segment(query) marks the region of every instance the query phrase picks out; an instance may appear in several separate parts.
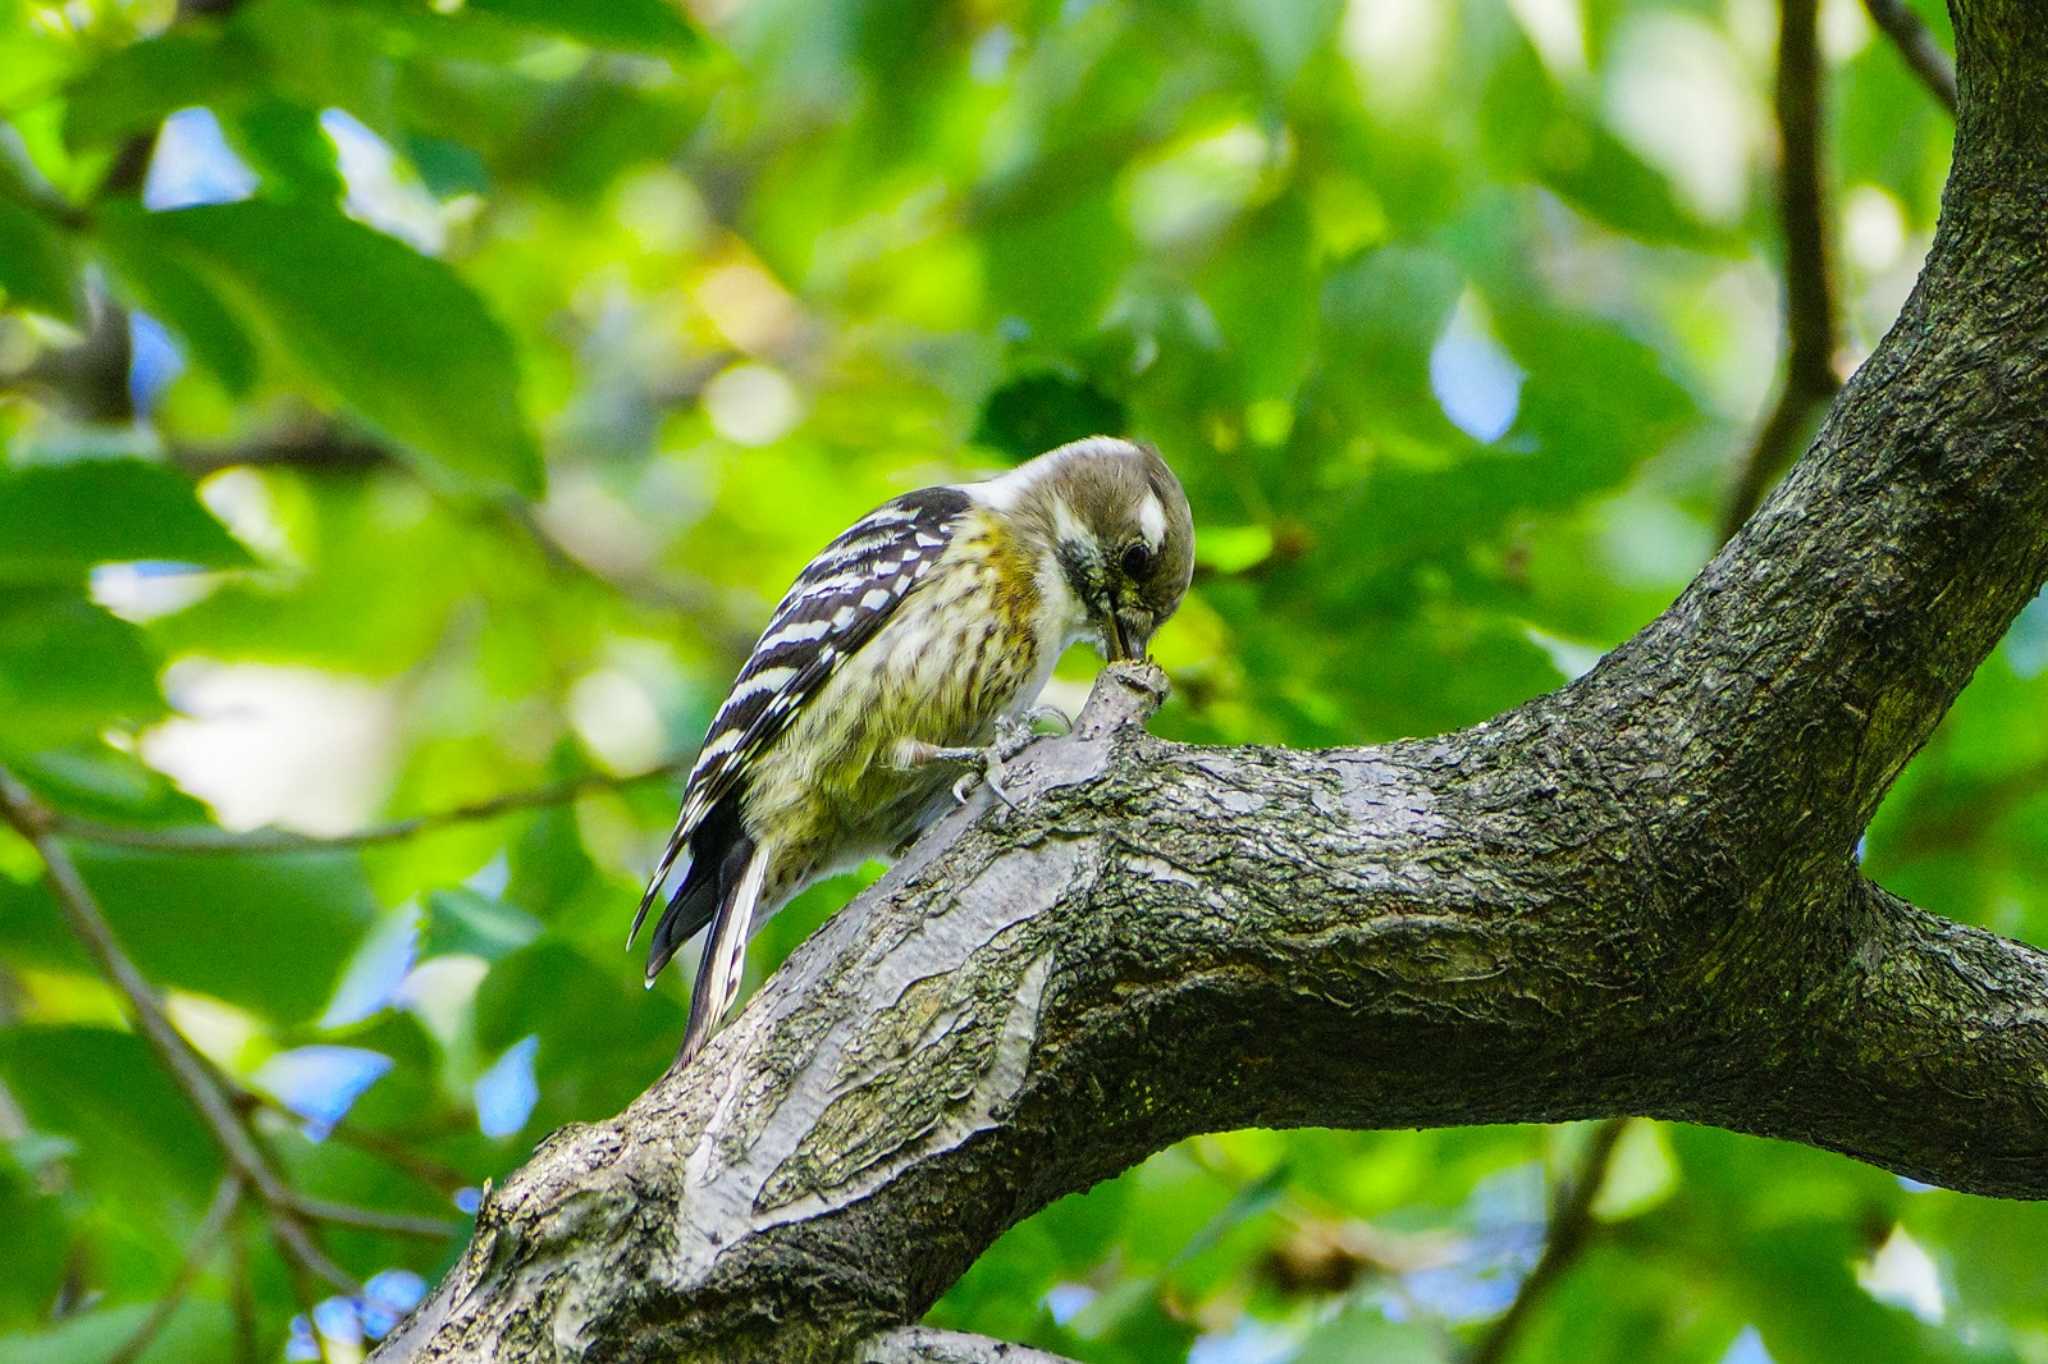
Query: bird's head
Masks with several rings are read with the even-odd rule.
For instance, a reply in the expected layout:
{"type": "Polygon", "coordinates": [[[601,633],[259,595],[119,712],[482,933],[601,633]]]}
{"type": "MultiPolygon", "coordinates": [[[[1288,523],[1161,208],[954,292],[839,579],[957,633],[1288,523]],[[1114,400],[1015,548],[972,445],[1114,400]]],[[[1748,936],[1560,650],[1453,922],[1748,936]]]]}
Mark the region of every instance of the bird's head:
{"type": "Polygon", "coordinates": [[[1098,435],[1056,448],[998,480],[1015,491],[1017,509],[1035,523],[1068,589],[1109,660],[1142,659],[1152,634],[1178,608],[1192,576],[1194,537],[1190,507],[1178,479],[1157,452],[1146,445],[1098,435]]]}

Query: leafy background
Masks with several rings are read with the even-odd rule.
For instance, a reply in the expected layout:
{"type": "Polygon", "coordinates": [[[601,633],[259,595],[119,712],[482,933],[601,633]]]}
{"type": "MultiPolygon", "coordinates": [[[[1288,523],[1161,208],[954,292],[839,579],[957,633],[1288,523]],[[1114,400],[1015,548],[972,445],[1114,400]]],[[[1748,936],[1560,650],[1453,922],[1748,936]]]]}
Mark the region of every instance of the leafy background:
{"type": "MultiPolygon", "coordinates": [[[[676,776],[772,599],[819,543],[894,491],[994,469],[1074,434],[1127,430],[1157,441],[1186,479],[1202,535],[1197,590],[1155,646],[1178,688],[1157,729],[1208,742],[1362,743],[1464,726],[1564,682],[1662,608],[1715,547],[1735,473],[1780,382],[1782,268],[1771,96],[1779,14],[1769,0],[691,0],[245,0],[0,0],[0,760],[47,808],[110,922],[294,1186],[308,1196],[448,1223],[415,1237],[329,1221],[316,1232],[361,1293],[319,1283],[279,1252],[256,1205],[188,1257],[223,1174],[220,1154],[59,918],[28,839],[0,830],[0,1360],[355,1358],[452,1259],[477,1192],[561,1122],[608,1114],[660,1071],[681,1028],[683,984],[642,995],[621,930],[675,804],[676,776]]],[[[1568,1360],[2048,1360],[2048,1212],[1914,1186],[1842,1158],[1708,1130],[1639,1123],[1418,1133],[1242,1132],[1194,1139],[1015,1228],[934,1308],[931,1319],[1101,1361],[1568,1360]],[[1553,1204],[1582,1216],[1585,1247],[1498,1327],[1542,1251],[1553,1204]]],[[[1871,829],[1866,864],[1893,888],[1963,919],[2048,944],[2048,610],[2036,604],[1985,668],[1871,829]]],[[[1931,234],[1951,122],[1853,0],[1826,0],[1818,20],[1838,373],[1852,368],[1894,316],[1931,234]]],[[[816,889],[756,941],[755,981],[852,890],[855,877],[816,889]]],[[[1054,687],[1071,707],[1093,666],[1074,657],[1054,687]]]]}

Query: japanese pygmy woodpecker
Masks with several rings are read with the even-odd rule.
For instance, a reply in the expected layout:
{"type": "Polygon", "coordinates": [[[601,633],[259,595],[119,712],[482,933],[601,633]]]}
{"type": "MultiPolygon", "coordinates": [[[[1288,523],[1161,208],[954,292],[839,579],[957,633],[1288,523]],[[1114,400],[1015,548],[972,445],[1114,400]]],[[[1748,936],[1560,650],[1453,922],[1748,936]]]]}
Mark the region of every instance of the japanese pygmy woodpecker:
{"type": "Polygon", "coordinates": [[[685,848],[690,859],[654,929],[645,973],[649,984],[693,934],[711,928],[694,985],[681,1063],[694,1057],[737,997],[750,933],[812,881],[899,848],[947,807],[955,763],[1021,725],[1065,648],[1091,634],[1110,661],[1143,658],[1152,632],[1179,606],[1193,571],[1193,530],[1188,502],[1175,475],[1152,448],[1106,436],[1066,444],[988,481],[926,488],[899,496],[857,521],[813,558],[784,596],[711,724],[686,786],[679,819],[638,911],[635,936],[685,848]]]}

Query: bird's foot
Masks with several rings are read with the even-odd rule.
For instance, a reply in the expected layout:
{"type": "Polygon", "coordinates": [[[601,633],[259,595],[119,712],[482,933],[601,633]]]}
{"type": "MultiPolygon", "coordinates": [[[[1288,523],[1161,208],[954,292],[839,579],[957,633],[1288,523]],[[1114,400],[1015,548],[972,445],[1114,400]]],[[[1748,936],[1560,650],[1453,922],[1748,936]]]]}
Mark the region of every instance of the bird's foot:
{"type": "MultiPolygon", "coordinates": [[[[1009,747],[999,733],[997,740],[986,747],[937,745],[919,740],[905,740],[897,746],[897,766],[907,770],[919,769],[935,763],[951,763],[964,765],[969,769],[953,784],[952,793],[957,803],[966,803],[977,781],[986,784],[991,793],[1012,809],[1018,808],[1017,803],[1005,788],[1006,760],[1023,746],[1009,747]]],[[[1025,743],[1033,737],[1027,733],[1025,743]]]]}
{"type": "Polygon", "coordinates": [[[1049,725],[1054,727],[1050,732],[1056,735],[1064,735],[1072,732],[1074,725],[1073,719],[1058,707],[1050,704],[1040,703],[1032,706],[1021,714],[1020,720],[1027,730],[1037,733],[1036,725],[1049,725]]]}

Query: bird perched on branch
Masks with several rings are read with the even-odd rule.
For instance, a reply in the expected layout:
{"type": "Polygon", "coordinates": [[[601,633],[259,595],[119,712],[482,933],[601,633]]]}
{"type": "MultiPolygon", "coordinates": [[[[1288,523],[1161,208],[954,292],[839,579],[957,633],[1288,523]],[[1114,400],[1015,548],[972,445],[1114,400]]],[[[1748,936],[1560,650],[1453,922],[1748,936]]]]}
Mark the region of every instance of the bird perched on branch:
{"type": "Polygon", "coordinates": [[[694,1057],[737,997],[747,942],[753,930],[812,881],[898,848],[941,812],[963,766],[981,768],[998,795],[1002,750],[1020,733],[1057,659],[1071,643],[1092,634],[1109,660],[1143,658],[1150,635],[1179,606],[1192,572],[1193,528],[1183,488],[1156,450],[1127,441],[1096,436],[1059,447],[989,481],[927,488],[901,495],[859,520],[817,554],[785,595],[712,723],[684,791],[681,814],[634,919],[631,943],[686,848],[690,858],[654,929],[646,970],[649,986],[680,948],[707,924],[710,930],[695,981],[680,1063],[694,1057]]]}

